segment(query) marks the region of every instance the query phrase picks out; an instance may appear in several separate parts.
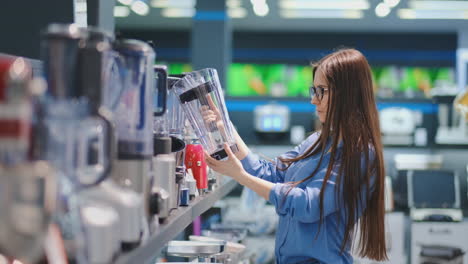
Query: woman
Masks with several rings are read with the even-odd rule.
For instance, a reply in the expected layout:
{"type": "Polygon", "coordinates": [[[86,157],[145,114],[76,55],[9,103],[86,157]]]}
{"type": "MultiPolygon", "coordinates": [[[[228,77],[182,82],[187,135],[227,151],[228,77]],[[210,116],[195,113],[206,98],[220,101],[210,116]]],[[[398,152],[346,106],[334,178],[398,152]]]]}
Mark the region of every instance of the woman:
{"type": "MultiPolygon", "coordinates": [[[[232,178],[271,202],[275,207],[280,219],[276,236],[275,254],[278,263],[328,263],[333,264],[353,262],[350,251],[353,238],[357,237],[360,242],[354,246],[360,256],[380,261],[387,259],[384,235],[384,169],[378,115],[374,98],[371,72],[367,60],[359,51],[352,49],[343,49],[328,55],[313,66],[314,85],[310,89],[312,102],[316,107],[318,117],[322,124],[322,130],[313,134],[293,150],[286,153],[272,162],[259,160],[254,157],[240,137],[236,135],[239,151],[235,154],[225,146],[230,158],[226,161],[218,161],[205,154],[208,165],[214,170],[232,178]],[[358,221],[360,225],[359,234],[354,234],[354,228],[358,221]]],[[[216,118],[216,114],[208,109],[206,116],[207,122],[216,118]]]]}

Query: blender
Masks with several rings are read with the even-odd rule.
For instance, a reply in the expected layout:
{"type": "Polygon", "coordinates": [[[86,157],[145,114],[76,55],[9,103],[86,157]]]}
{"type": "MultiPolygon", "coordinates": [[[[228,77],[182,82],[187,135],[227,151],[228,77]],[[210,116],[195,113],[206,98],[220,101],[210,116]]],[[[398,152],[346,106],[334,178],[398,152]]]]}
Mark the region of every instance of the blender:
{"type": "MultiPolygon", "coordinates": [[[[177,75],[172,75],[168,77],[168,95],[167,106],[168,110],[167,113],[169,125],[169,135],[172,141],[172,147],[171,151],[174,153],[176,162],[176,181],[178,185],[179,194],[182,188],[191,190],[190,189],[192,182],[189,181],[186,176],[185,157],[186,150],[185,133],[185,123],[186,119],[181,105],[178,96],[173,88],[175,83],[185,76],[185,74],[179,74],[177,75]]],[[[184,200],[184,205],[188,205],[185,202],[184,200]]]]}
{"type": "MultiPolygon", "coordinates": [[[[151,192],[152,194],[152,202],[157,204],[157,210],[154,204],[152,205],[153,213],[157,213],[160,221],[164,221],[169,216],[170,210],[178,207],[179,203],[179,191],[178,180],[176,177],[176,157],[173,151],[173,143],[175,142],[170,135],[170,125],[179,120],[173,120],[172,114],[173,102],[170,92],[167,99],[167,109],[162,112],[157,112],[155,108],[154,117],[154,130],[153,134],[154,144],[154,148],[153,167],[155,171],[153,184],[151,192]]],[[[170,84],[169,78],[163,80],[166,85],[170,84]]]]}
{"type": "MultiPolygon", "coordinates": [[[[46,156],[60,172],[60,187],[56,220],[60,228],[68,258],[79,263],[88,263],[93,252],[86,241],[90,231],[96,229],[92,225],[96,219],[92,219],[90,214],[83,213],[89,200],[105,203],[109,210],[118,212],[120,226],[113,231],[120,235],[119,239],[124,249],[129,245],[138,245],[143,228],[143,198],[130,190],[122,190],[107,177],[110,173],[115,149],[112,116],[106,103],[110,80],[116,80],[109,70],[118,63],[116,53],[112,49],[110,37],[96,29],[79,29],[73,24],[51,24],[44,34],[43,49],[46,74],[49,86],[47,95],[44,100],[44,120],[47,133],[46,156]],[[127,230],[121,226],[128,226],[137,230],[127,230]]],[[[110,220],[105,227],[101,225],[103,231],[116,225],[110,220]]],[[[116,84],[115,89],[120,89],[116,84]]],[[[118,95],[119,91],[113,91],[118,95]]]]}
{"type": "Polygon", "coordinates": [[[114,123],[112,112],[115,108],[116,102],[123,91],[124,87],[120,81],[121,76],[119,70],[120,61],[118,55],[111,47],[112,36],[103,31],[93,28],[89,28],[85,30],[86,36],[85,42],[79,50],[79,88],[89,100],[89,107],[90,113],[94,119],[103,120],[106,136],[104,141],[105,145],[97,151],[92,149],[88,151],[90,159],[103,160],[110,165],[101,169],[103,173],[100,177],[94,177],[88,172],[86,177],[79,177],[81,186],[88,187],[81,189],[79,195],[81,216],[85,233],[87,257],[90,262],[94,263],[96,259],[101,259],[99,263],[110,262],[112,258],[120,248],[124,251],[133,249],[138,246],[146,229],[147,225],[144,215],[144,208],[143,197],[133,190],[119,187],[109,176],[115,168],[109,164],[115,160],[116,145],[114,123]],[[93,207],[96,203],[100,204],[101,211],[109,213],[102,215],[107,216],[117,215],[115,222],[111,216],[107,222],[106,218],[97,214],[90,214],[85,212],[94,212],[93,207]],[[121,247],[109,247],[109,244],[117,244],[121,247]],[[108,235],[95,235],[100,233],[108,235]]]}
{"type": "Polygon", "coordinates": [[[32,70],[30,65],[24,58],[0,55],[0,212],[0,254],[28,263],[37,261],[44,254],[43,247],[52,214],[55,207],[55,172],[46,161],[33,161],[30,156],[33,147],[32,140],[35,135],[31,135],[33,115],[32,111],[33,107],[32,95],[39,95],[44,85],[38,80],[32,78],[32,70]]]}
{"type": "Polygon", "coordinates": [[[45,156],[58,172],[58,187],[57,208],[54,219],[60,229],[66,253],[68,259],[83,263],[85,257],[83,241],[84,235],[82,231],[82,224],[79,215],[79,206],[77,193],[80,187],[77,171],[89,169],[95,165],[87,166],[87,149],[94,147],[90,144],[96,140],[101,143],[99,133],[103,128],[97,124],[83,125],[88,121],[94,123],[94,120],[86,120],[89,115],[88,100],[83,95],[77,81],[79,48],[83,45],[85,34],[75,24],[50,24],[42,35],[42,54],[44,62],[44,68],[48,86],[45,97],[42,101],[43,105],[43,118],[45,133],[45,156]]]}
{"type": "Polygon", "coordinates": [[[227,158],[227,154],[224,150],[224,143],[228,144],[234,152],[237,152],[237,146],[234,139],[233,128],[228,115],[224,100],[224,95],[219,80],[217,70],[209,68],[188,73],[174,84],[174,90],[179,99],[185,114],[201,144],[206,151],[214,158],[219,160],[227,158]],[[214,112],[217,118],[215,121],[205,122],[203,117],[206,110],[210,110],[214,112]]]}
{"type": "MultiPolygon", "coordinates": [[[[119,185],[133,190],[140,194],[144,200],[146,215],[148,215],[150,186],[152,179],[152,166],[151,162],[153,154],[153,118],[154,112],[161,113],[165,111],[165,96],[167,88],[163,83],[155,89],[154,81],[154,66],[155,54],[151,46],[140,40],[118,40],[113,47],[119,54],[119,72],[123,86],[123,91],[115,107],[114,113],[117,132],[117,158],[112,176],[119,185]]],[[[159,78],[164,79],[164,71],[158,71],[159,78]]]]}

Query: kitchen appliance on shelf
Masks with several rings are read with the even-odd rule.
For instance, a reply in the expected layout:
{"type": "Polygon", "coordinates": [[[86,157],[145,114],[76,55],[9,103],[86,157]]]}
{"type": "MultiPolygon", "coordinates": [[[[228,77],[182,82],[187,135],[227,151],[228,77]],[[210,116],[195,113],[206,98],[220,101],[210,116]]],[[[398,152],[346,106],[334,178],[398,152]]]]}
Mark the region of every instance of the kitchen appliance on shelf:
{"type": "Polygon", "coordinates": [[[455,171],[441,170],[410,170],[407,177],[408,183],[408,202],[410,209],[410,216],[413,221],[422,221],[443,222],[462,221],[463,217],[460,202],[460,188],[458,175],[455,171]],[[428,186],[436,186],[437,194],[435,196],[433,191],[428,189],[428,186]]]}
{"type": "Polygon", "coordinates": [[[204,149],[197,139],[191,139],[190,143],[186,146],[185,155],[185,165],[188,171],[190,169],[194,179],[195,179],[198,192],[201,195],[208,191],[208,179],[207,166],[204,155],[204,149]]]}
{"type": "MultiPolygon", "coordinates": [[[[242,244],[229,241],[226,241],[225,249],[222,253],[218,254],[213,257],[215,261],[220,263],[227,264],[233,264],[244,263],[246,260],[245,252],[246,250],[246,246],[242,244]]],[[[190,241],[211,241],[224,242],[222,240],[208,236],[198,236],[192,235],[188,237],[190,241]]]]}
{"type": "Polygon", "coordinates": [[[114,125],[111,112],[115,108],[125,86],[120,84],[125,72],[121,72],[121,59],[116,52],[112,50],[112,38],[104,32],[92,28],[79,29],[74,25],[53,24],[49,26],[43,37],[43,49],[47,80],[49,85],[47,95],[44,101],[44,118],[47,131],[47,158],[53,162],[60,172],[60,191],[58,201],[57,219],[66,247],[68,258],[79,263],[89,263],[90,243],[84,243],[87,237],[86,230],[93,229],[92,223],[97,220],[82,212],[89,200],[104,203],[118,214],[119,230],[119,241],[122,245],[122,250],[132,249],[139,244],[145,229],[145,213],[143,196],[133,190],[121,188],[108,177],[116,168],[111,166],[115,159],[116,144],[114,134],[114,125]]]}
{"type": "MultiPolygon", "coordinates": [[[[171,210],[178,207],[179,194],[179,190],[176,179],[176,163],[175,156],[172,152],[172,140],[169,134],[169,126],[170,118],[166,107],[163,111],[155,111],[153,120],[154,124],[153,130],[154,150],[154,156],[152,160],[154,171],[154,179],[151,191],[151,205],[150,205],[152,213],[157,214],[160,221],[164,221],[168,217],[171,210]]],[[[168,87],[167,71],[164,79],[159,79],[157,80],[163,82],[166,87],[168,87]]],[[[167,105],[167,97],[165,97],[167,105]]]]}
{"type": "Polygon", "coordinates": [[[32,156],[33,141],[38,137],[30,132],[34,127],[33,121],[36,117],[33,111],[33,96],[38,96],[44,88],[42,82],[32,77],[32,68],[26,59],[19,57],[0,55],[0,213],[0,254],[10,258],[29,263],[33,263],[39,260],[44,254],[44,243],[55,206],[56,188],[56,174],[54,169],[45,161],[34,160],[32,156]]]}
{"type": "Polygon", "coordinates": [[[213,158],[220,160],[226,158],[227,154],[224,150],[224,144],[227,143],[235,153],[237,150],[237,146],[235,142],[232,125],[224,101],[224,94],[216,70],[208,68],[188,73],[174,84],[173,88],[178,96],[185,114],[202,146],[213,158]],[[206,111],[211,111],[216,116],[215,120],[209,120],[205,121],[204,118],[206,111]]]}
{"type": "Polygon", "coordinates": [[[79,211],[79,205],[77,192],[80,188],[80,171],[104,168],[104,164],[95,168],[95,162],[89,162],[88,155],[89,151],[105,141],[101,135],[104,129],[99,122],[89,119],[89,101],[83,94],[77,81],[79,70],[79,50],[86,36],[85,32],[81,30],[74,24],[50,24],[42,35],[42,54],[46,79],[48,84],[46,94],[43,100],[43,119],[45,132],[44,134],[46,143],[44,152],[45,156],[58,171],[58,181],[57,208],[55,216],[55,221],[60,229],[66,253],[68,259],[81,263],[85,262],[84,234],[82,230],[82,224],[79,211]]]}
{"type": "Polygon", "coordinates": [[[212,263],[211,258],[225,251],[226,242],[221,240],[213,241],[179,241],[175,240],[169,242],[167,248],[167,254],[170,256],[175,256],[189,258],[189,260],[193,262],[193,261],[207,263],[212,263]]]}
{"type": "Polygon", "coordinates": [[[463,264],[463,256],[465,253],[464,251],[457,247],[444,246],[436,245],[423,245],[420,252],[420,256],[419,263],[425,264],[423,263],[446,264],[463,264]]]}
{"type": "Polygon", "coordinates": [[[464,264],[468,263],[468,255],[465,253],[468,252],[468,223],[465,221],[461,222],[412,222],[411,227],[411,259],[410,263],[423,264],[423,263],[446,264],[464,264]]]}
{"type": "Polygon", "coordinates": [[[185,143],[184,139],[185,135],[184,129],[185,125],[185,117],[176,93],[173,88],[174,83],[178,81],[182,75],[176,76],[168,76],[167,81],[168,92],[166,101],[167,107],[166,112],[162,115],[155,113],[154,122],[154,154],[153,163],[155,171],[155,179],[152,192],[162,202],[161,209],[158,214],[160,219],[164,220],[169,213],[168,211],[173,208],[177,208],[180,204],[180,197],[182,185],[184,184],[185,172],[184,158],[185,154],[185,143]],[[167,197],[169,201],[169,206],[165,206],[163,201],[167,197]]]}
{"type": "MultiPolygon", "coordinates": [[[[153,113],[163,113],[165,109],[165,104],[167,88],[164,82],[155,83],[155,69],[154,65],[155,55],[152,47],[148,44],[137,40],[123,39],[115,42],[114,48],[119,54],[119,71],[120,81],[123,85],[123,90],[116,102],[114,117],[117,133],[117,155],[112,176],[119,185],[133,190],[140,194],[144,202],[145,214],[149,217],[150,184],[153,180],[152,162],[153,152],[153,113]]],[[[165,71],[157,71],[160,80],[165,79],[165,71]]]]}
{"type": "Polygon", "coordinates": [[[254,110],[254,125],[255,131],[263,135],[270,134],[285,133],[289,131],[290,127],[290,109],[285,105],[280,104],[276,102],[272,102],[265,105],[256,106],[254,110]]]}
{"type": "Polygon", "coordinates": [[[185,74],[180,74],[176,75],[170,75],[168,78],[168,88],[167,113],[169,124],[168,126],[169,130],[169,135],[172,141],[172,147],[171,151],[175,154],[176,164],[176,180],[180,190],[183,184],[186,188],[190,188],[190,182],[186,181],[185,153],[186,149],[186,118],[180,102],[176,93],[173,88],[175,83],[185,76],[185,74]]]}
{"type": "Polygon", "coordinates": [[[115,50],[119,53],[121,65],[120,72],[121,81],[124,86],[123,91],[119,99],[114,112],[117,134],[117,140],[118,144],[117,153],[117,159],[115,162],[115,169],[112,175],[118,184],[122,186],[127,187],[141,194],[146,201],[149,193],[149,185],[151,174],[151,158],[153,154],[153,142],[152,138],[153,124],[152,120],[153,112],[153,103],[154,73],[153,66],[155,55],[153,49],[147,44],[141,41],[133,40],[118,40],[114,46],[115,50]]]}
{"type": "Polygon", "coordinates": [[[394,156],[394,160],[396,172],[393,176],[393,194],[394,206],[396,210],[402,210],[409,213],[408,200],[408,185],[407,187],[408,179],[407,181],[408,171],[413,170],[437,170],[442,168],[443,160],[443,156],[439,154],[415,154],[399,153],[394,156]]]}
{"type": "Polygon", "coordinates": [[[439,126],[437,130],[435,141],[439,144],[449,144],[464,145],[468,144],[468,90],[463,90],[455,96],[435,96],[434,98],[439,105],[439,110],[438,114],[439,126]]]}
{"type": "Polygon", "coordinates": [[[381,131],[382,135],[382,142],[387,145],[411,145],[414,143],[421,141],[424,143],[427,142],[427,138],[417,141],[415,141],[415,133],[417,129],[417,126],[421,125],[422,121],[422,113],[419,111],[410,110],[410,109],[402,107],[389,107],[379,111],[379,115],[381,131]]]}
{"type": "Polygon", "coordinates": [[[112,263],[117,254],[120,250],[119,221],[119,217],[114,208],[106,204],[101,203],[98,201],[89,201],[82,204],[81,213],[80,217],[83,219],[84,230],[86,234],[85,239],[87,260],[91,264],[112,263]]]}
{"type": "MultiPolygon", "coordinates": [[[[86,32],[87,36],[84,44],[80,49],[79,60],[80,66],[78,82],[81,89],[90,102],[90,113],[97,118],[102,119],[106,127],[106,142],[103,160],[115,162],[117,145],[114,128],[115,119],[112,114],[125,89],[125,85],[121,81],[122,73],[120,68],[123,63],[117,52],[112,49],[112,36],[98,29],[88,28],[86,32]]],[[[87,214],[83,212],[88,204],[94,202],[101,203],[105,211],[114,211],[117,216],[117,223],[112,225],[118,225],[114,233],[118,235],[119,250],[126,251],[133,249],[148,235],[148,227],[144,204],[144,197],[139,193],[129,188],[123,188],[114,183],[114,179],[108,177],[117,168],[109,166],[103,173],[103,177],[91,179],[86,188],[80,191],[79,196],[80,202],[84,204],[81,213],[83,219],[84,230],[92,230],[96,233],[102,232],[107,234],[109,225],[100,222],[99,215],[87,214]],[[101,225],[95,225],[98,221],[101,225]]],[[[88,259],[99,257],[108,257],[110,252],[106,248],[101,250],[89,247],[97,244],[86,243],[88,259]]],[[[88,240],[91,234],[87,233],[86,237],[88,240]]],[[[108,243],[102,243],[102,246],[106,247],[108,243]]]]}
{"type": "Polygon", "coordinates": [[[179,186],[179,189],[184,188],[189,189],[189,199],[194,197],[198,194],[197,189],[196,182],[192,174],[187,174],[186,157],[187,146],[195,136],[191,129],[188,128],[187,120],[183,108],[173,85],[177,82],[187,74],[178,74],[168,76],[168,99],[167,101],[169,129],[169,135],[172,141],[172,152],[175,153],[176,165],[176,180],[179,186]]]}

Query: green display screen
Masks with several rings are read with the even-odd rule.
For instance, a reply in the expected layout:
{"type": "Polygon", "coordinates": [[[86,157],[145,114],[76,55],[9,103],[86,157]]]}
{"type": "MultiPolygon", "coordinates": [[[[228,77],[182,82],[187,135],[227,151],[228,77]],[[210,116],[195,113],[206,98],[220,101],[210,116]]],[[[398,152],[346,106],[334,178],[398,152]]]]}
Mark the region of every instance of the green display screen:
{"type": "MultiPolygon", "coordinates": [[[[234,63],[229,66],[228,72],[226,92],[227,96],[240,97],[253,97],[257,96],[276,97],[300,97],[307,98],[309,94],[308,88],[313,82],[311,66],[282,64],[260,64],[234,63]]],[[[448,67],[409,67],[389,65],[389,66],[371,66],[375,92],[378,97],[392,97],[401,95],[410,97],[417,96],[430,97],[430,90],[434,87],[450,85],[455,85],[455,73],[454,68],[448,67]]],[[[168,63],[169,74],[178,74],[192,71],[191,65],[186,63],[168,63]]]]}
{"type": "Polygon", "coordinates": [[[312,70],[310,66],[289,65],[281,64],[248,64],[234,63],[229,67],[228,77],[227,94],[230,96],[260,96],[283,97],[308,97],[308,88],[312,83],[312,70]]]}
{"type": "Polygon", "coordinates": [[[377,95],[384,97],[388,97],[395,96],[399,94],[408,95],[418,94],[425,97],[430,97],[430,91],[435,87],[455,85],[455,75],[454,68],[448,67],[416,67],[387,66],[383,67],[372,67],[374,81],[374,85],[377,95]]]}

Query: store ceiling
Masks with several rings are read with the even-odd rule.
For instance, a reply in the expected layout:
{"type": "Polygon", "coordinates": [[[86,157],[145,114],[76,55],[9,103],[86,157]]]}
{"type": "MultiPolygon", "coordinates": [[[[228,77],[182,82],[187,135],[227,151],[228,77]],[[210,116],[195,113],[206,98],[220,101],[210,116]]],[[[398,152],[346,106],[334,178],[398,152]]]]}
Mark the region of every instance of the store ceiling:
{"type": "MultiPolygon", "coordinates": [[[[330,32],[361,31],[381,32],[386,31],[409,32],[456,32],[460,30],[468,30],[468,0],[462,0],[311,0],[227,0],[228,12],[235,30],[246,31],[323,31],[330,32]]],[[[191,28],[192,17],[195,13],[196,0],[117,0],[115,12],[117,28],[159,30],[187,30],[191,28]]]]}

